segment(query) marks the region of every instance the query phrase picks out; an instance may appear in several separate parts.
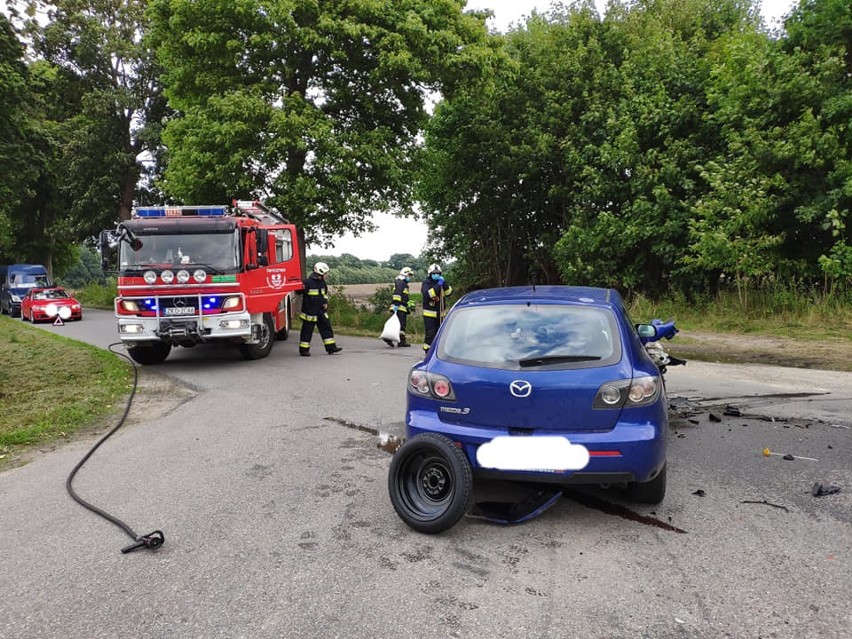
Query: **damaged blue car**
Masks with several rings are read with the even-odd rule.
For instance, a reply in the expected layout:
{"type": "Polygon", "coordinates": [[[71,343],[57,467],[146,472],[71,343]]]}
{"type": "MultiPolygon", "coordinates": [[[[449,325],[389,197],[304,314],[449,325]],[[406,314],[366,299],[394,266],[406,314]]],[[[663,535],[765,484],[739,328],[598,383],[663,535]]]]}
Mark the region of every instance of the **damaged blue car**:
{"type": "Polygon", "coordinates": [[[465,295],[448,313],[424,360],[410,370],[407,388],[406,441],[392,458],[388,481],[391,501],[398,515],[415,531],[434,534],[454,526],[472,507],[474,478],[487,477],[555,485],[624,484],[630,499],[647,504],[663,501],[666,488],[667,402],[660,372],[641,342],[654,339],[658,329],[652,324],[632,324],[620,294],[612,289],[563,286],[530,286],[479,290],[465,295]]]}

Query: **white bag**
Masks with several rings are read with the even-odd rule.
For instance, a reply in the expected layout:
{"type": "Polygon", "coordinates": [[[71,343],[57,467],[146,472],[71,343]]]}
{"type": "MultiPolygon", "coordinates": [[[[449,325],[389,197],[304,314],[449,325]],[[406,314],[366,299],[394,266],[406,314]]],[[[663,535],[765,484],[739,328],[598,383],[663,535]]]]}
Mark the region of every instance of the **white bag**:
{"type": "Polygon", "coordinates": [[[400,321],[395,312],[385,323],[380,339],[385,340],[389,340],[395,343],[399,343],[401,339],[400,333],[401,329],[400,321]]]}

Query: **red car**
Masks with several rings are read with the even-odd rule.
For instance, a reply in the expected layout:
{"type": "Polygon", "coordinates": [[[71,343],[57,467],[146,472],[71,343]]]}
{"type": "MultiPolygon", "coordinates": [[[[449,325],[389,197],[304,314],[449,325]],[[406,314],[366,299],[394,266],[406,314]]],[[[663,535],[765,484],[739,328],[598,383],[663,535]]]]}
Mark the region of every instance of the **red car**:
{"type": "Polygon", "coordinates": [[[58,316],[64,321],[72,319],[77,320],[82,320],[82,305],[64,289],[60,287],[51,287],[49,288],[31,288],[21,300],[21,317],[23,321],[29,320],[33,322],[45,320],[55,321],[58,316]]]}

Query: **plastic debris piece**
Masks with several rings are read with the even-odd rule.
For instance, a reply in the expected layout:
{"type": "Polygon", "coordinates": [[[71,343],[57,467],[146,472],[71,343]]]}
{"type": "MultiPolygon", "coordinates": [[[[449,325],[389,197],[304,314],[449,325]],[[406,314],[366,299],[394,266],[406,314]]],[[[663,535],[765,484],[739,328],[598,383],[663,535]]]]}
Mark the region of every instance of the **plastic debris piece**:
{"type": "Polygon", "coordinates": [[[702,489],[698,489],[691,494],[696,495],[702,497],[706,495],[706,492],[702,489]]]}
{"type": "Polygon", "coordinates": [[[812,494],[815,498],[840,492],[842,488],[837,485],[829,483],[815,482],[812,488],[812,494]]]}
{"type": "Polygon", "coordinates": [[[723,413],[723,414],[727,416],[742,416],[741,410],[737,406],[727,405],[723,413]]]}
{"type": "Polygon", "coordinates": [[[819,461],[818,459],[809,457],[794,455],[789,453],[785,454],[771,451],[769,447],[763,449],[762,454],[765,456],[779,456],[787,460],[794,460],[796,459],[814,461],[819,461]]]}
{"type": "Polygon", "coordinates": [[[715,422],[720,422],[722,421],[720,416],[714,413],[709,413],[709,417],[710,421],[715,422]]]}
{"type": "Polygon", "coordinates": [[[518,524],[529,520],[541,514],[555,504],[562,496],[562,490],[534,490],[522,501],[513,503],[497,502],[476,502],[470,516],[486,519],[490,522],[503,525],[518,524]]]}

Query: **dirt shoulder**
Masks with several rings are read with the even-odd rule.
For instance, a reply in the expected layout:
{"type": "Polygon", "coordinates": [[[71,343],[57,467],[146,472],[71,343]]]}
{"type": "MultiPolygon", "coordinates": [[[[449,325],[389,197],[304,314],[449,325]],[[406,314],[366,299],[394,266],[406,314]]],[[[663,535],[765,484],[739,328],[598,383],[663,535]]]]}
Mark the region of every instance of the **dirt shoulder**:
{"type": "Polygon", "coordinates": [[[798,340],[790,338],[761,335],[737,334],[716,334],[682,331],[673,340],[662,343],[667,352],[678,357],[703,361],[742,364],[748,363],[799,368],[852,372],[852,341],[840,339],[798,340]]]}

